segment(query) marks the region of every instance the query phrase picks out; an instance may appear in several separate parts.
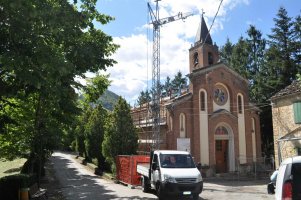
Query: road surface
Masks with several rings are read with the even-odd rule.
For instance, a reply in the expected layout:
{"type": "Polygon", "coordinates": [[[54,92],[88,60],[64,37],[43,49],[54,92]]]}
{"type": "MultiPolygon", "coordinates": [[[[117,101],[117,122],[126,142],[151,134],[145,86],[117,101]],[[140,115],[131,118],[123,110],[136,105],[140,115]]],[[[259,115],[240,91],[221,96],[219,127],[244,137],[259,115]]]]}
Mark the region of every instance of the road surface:
{"type": "MultiPolygon", "coordinates": [[[[59,182],[59,187],[66,200],[106,200],[110,199],[115,200],[154,200],[158,198],[155,195],[150,193],[143,193],[140,187],[132,189],[124,185],[115,183],[111,180],[101,178],[95,175],[84,166],[74,159],[74,155],[60,152],[56,152],[52,155],[51,160],[55,173],[55,175],[59,182]]],[[[242,199],[247,200],[270,200],[274,199],[274,195],[268,195],[266,191],[266,186],[265,182],[251,181],[233,181],[205,180],[204,186],[204,190],[200,196],[199,200],[218,200],[227,199],[238,200],[242,199]]]]}
{"type": "Polygon", "coordinates": [[[55,174],[60,183],[61,190],[64,197],[68,200],[109,200],[107,199],[125,200],[129,199],[134,200],[154,200],[158,198],[154,194],[144,193],[139,189],[132,189],[126,186],[121,184],[117,184],[110,180],[103,179],[95,175],[84,166],[79,163],[75,160],[73,155],[68,154],[59,152],[55,152],[51,158],[55,172],[55,174]]]}

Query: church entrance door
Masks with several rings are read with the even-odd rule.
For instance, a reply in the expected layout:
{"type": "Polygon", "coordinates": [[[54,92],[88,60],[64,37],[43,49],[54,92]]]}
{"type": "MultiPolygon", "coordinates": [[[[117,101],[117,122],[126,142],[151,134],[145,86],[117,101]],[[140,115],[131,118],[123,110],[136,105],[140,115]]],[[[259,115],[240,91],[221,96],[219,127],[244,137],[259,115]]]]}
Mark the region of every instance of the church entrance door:
{"type": "Polygon", "coordinates": [[[226,173],[227,171],[228,152],[228,140],[215,140],[215,149],[216,167],[216,173],[226,173]]]}

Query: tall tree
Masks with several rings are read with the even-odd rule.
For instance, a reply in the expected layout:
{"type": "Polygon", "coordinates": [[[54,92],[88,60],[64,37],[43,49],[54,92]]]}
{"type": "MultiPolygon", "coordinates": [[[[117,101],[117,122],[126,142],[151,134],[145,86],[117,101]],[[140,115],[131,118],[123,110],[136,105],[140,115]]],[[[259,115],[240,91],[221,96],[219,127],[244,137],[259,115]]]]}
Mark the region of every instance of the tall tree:
{"type": "Polygon", "coordinates": [[[96,158],[98,162],[98,167],[102,172],[105,168],[105,159],[102,153],[102,145],[104,137],[105,127],[105,121],[106,123],[108,113],[107,112],[101,105],[97,105],[93,110],[88,120],[87,124],[85,124],[85,141],[87,156],[88,159],[91,160],[94,158],[96,158]]]}
{"type": "Polygon", "coordinates": [[[262,38],[262,33],[258,30],[257,30],[255,26],[251,25],[247,31],[248,38],[247,39],[248,44],[251,51],[249,55],[249,62],[248,71],[250,71],[250,76],[254,76],[259,72],[261,67],[263,64],[265,48],[266,43],[265,39],[262,38]]]}
{"type": "Polygon", "coordinates": [[[230,67],[234,69],[237,73],[241,74],[244,78],[248,79],[249,77],[249,73],[247,67],[249,63],[249,59],[250,45],[249,47],[247,40],[242,37],[240,37],[237,43],[233,47],[230,67]]]}
{"type": "Polygon", "coordinates": [[[171,82],[172,87],[174,88],[172,89],[178,90],[184,88],[186,85],[187,87],[187,78],[185,77],[183,77],[182,73],[179,71],[178,71],[174,78],[171,82]]]}
{"type": "Polygon", "coordinates": [[[262,38],[262,35],[260,31],[256,29],[256,27],[252,25],[251,24],[248,30],[247,31],[248,38],[247,36],[246,40],[248,45],[249,53],[248,62],[246,67],[247,67],[249,84],[250,97],[253,102],[256,103],[262,103],[262,99],[261,86],[265,80],[265,76],[264,79],[260,74],[264,64],[264,59],[266,47],[266,43],[265,39],[262,38]]]}
{"type": "Polygon", "coordinates": [[[100,165],[103,161],[100,149],[102,144],[104,132],[104,124],[107,116],[107,112],[101,105],[97,103],[100,97],[108,87],[110,83],[107,75],[102,75],[96,74],[96,76],[92,78],[87,79],[87,84],[81,91],[82,94],[79,100],[79,105],[83,111],[76,121],[76,126],[74,126],[75,130],[72,130],[71,133],[75,132],[76,136],[76,149],[80,155],[85,157],[87,160],[91,160],[93,158],[98,158],[100,165]],[[99,150],[97,152],[97,145],[99,150]]]}
{"type": "Polygon", "coordinates": [[[299,15],[295,18],[294,25],[294,34],[293,38],[294,42],[294,58],[295,62],[297,65],[297,70],[300,75],[301,71],[301,15],[299,15]]]}
{"type": "Polygon", "coordinates": [[[85,124],[87,124],[92,112],[92,107],[88,106],[84,106],[84,108],[82,114],[77,117],[76,122],[77,126],[75,127],[75,131],[74,131],[76,135],[76,150],[79,154],[81,156],[87,157],[87,150],[85,144],[85,124]]]}
{"type": "Polygon", "coordinates": [[[288,16],[285,8],[281,7],[280,8],[277,14],[277,18],[274,18],[275,26],[272,30],[272,33],[267,37],[269,38],[268,42],[270,47],[267,53],[267,64],[266,62],[268,68],[278,68],[275,72],[277,75],[277,79],[271,80],[274,87],[270,91],[269,95],[273,95],[273,94],[291,83],[296,77],[297,71],[298,73],[297,66],[293,60],[294,52],[294,38],[293,25],[292,18],[288,16]]]}
{"type": "Polygon", "coordinates": [[[125,100],[120,97],[109,120],[108,119],[104,140],[102,147],[103,154],[108,162],[112,165],[112,170],[115,171],[115,157],[118,155],[131,155],[136,153],[138,146],[138,137],[136,129],[133,123],[133,120],[130,114],[130,107],[125,100]]]}
{"type": "MultiPolygon", "coordinates": [[[[287,11],[282,6],[278,11],[277,15],[274,19],[275,24],[271,31],[272,32],[268,37],[267,43],[269,47],[266,51],[265,56],[265,64],[262,66],[260,74],[261,80],[259,90],[260,88],[259,94],[261,94],[261,102],[269,105],[269,99],[277,92],[289,85],[292,81],[296,79],[297,70],[297,66],[293,59],[295,50],[294,45],[294,34],[292,18],[287,15],[287,11]]],[[[263,106],[261,115],[261,119],[263,138],[266,144],[264,151],[269,154],[273,151],[273,142],[272,115],[271,106],[263,106]]]]}
{"type": "MultiPolygon", "coordinates": [[[[14,106],[16,112],[0,112],[1,127],[5,127],[1,138],[8,144],[16,145],[9,135],[20,138],[20,142],[30,151],[30,157],[33,162],[38,163],[38,175],[49,150],[53,149],[58,136],[62,133],[63,124],[67,125],[71,123],[78,111],[76,101],[77,97],[74,88],[82,87],[80,83],[75,81],[75,77],[85,77],[86,71],[97,72],[113,65],[115,61],[110,57],[117,47],[112,41],[112,37],[95,28],[93,24],[95,21],[105,25],[114,18],[100,13],[95,9],[97,0],[82,0],[73,4],[67,0],[34,0],[30,1],[24,0],[2,0],[0,4],[0,67],[0,84],[2,88],[0,94],[0,101],[1,107],[14,106]],[[15,117],[19,106],[24,104],[31,108],[31,113],[25,111],[27,122],[15,117]],[[23,138],[13,126],[22,127],[31,138],[23,138]]],[[[16,154],[21,151],[13,151],[14,156],[23,156],[16,154]]]]}
{"type": "Polygon", "coordinates": [[[165,93],[165,96],[170,96],[172,88],[171,80],[169,76],[167,76],[165,82],[163,86],[163,89],[165,93]]]}
{"type": "Polygon", "coordinates": [[[144,93],[144,91],[141,91],[137,101],[138,105],[140,105],[140,106],[151,101],[151,97],[149,92],[147,89],[144,93]]]}
{"type": "Polygon", "coordinates": [[[87,84],[83,89],[83,93],[85,98],[84,101],[87,104],[92,103],[96,103],[99,99],[102,94],[106,91],[111,82],[108,75],[101,75],[97,73],[96,72],[96,76],[87,80],[87,84]]]}
{"type": "Polygon", "coordinates": [[[227,38],[225,45],[223,45],[220,49],[220,54],[221,60],[231,66],[231,61],[233,49],[234,45],[233,45],[228,37],[227,38]]]}

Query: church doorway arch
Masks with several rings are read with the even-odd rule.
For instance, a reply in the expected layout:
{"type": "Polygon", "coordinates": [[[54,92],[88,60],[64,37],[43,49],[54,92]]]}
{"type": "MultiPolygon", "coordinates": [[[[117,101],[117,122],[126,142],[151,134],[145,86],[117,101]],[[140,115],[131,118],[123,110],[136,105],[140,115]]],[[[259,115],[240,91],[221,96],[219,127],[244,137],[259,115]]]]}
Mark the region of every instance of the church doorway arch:
{"type": "Polygon", "coordinates": [[[232,128],[227,124],[225,123],[221,123],[216,126],[214,134],[215,140],[215,157],[216,173],[225,173],[231,171],[235,171],[235,167],[234,148],[234,140],[232,128]]]}

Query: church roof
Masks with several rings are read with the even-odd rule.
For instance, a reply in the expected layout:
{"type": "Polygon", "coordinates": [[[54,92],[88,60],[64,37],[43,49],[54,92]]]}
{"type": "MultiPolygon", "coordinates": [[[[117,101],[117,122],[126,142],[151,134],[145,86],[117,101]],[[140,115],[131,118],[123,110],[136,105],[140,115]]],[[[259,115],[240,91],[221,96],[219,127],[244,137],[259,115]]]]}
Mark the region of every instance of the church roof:
{"type": "Polygon", "coordinates": [[[207,67],[200,68],[193,70],[193,72],[187,75],[190,79],[191,78],[195,76],[197,76],[201,74],[205,74],[211,71],[213,71],[218,68],[223,68],[227,70],[231,73],[236,77],[245,82],[248,84],[248,80],[244,78],[238,73],[230,67],[225,64],[226,63],[220,62],[218,63],[217,63],[207,67]]]}
{"type": "Polygon", "coordinates": [[[301,93],[301,82],[299,81],[293,81],[291,84],[278,92],[273,96],[272,95],[271,100],[277,99],[283,97],[290,95],[297,94],[297,93],[301,93]]]}
{"type": "Polygon", "coordinates": [[[165,105],[168,109],[172,109],[175,106],[182,103],[182,102],[186,102],[186,101],[191,99],[192,97],[192,93],[189,92],[189,93],[184,94],[172,100],[168,103],[165,104],[165,105]]]}
{"type": "Polygon", "coordinates": [[[199,43],[197,42],[210,44],[212,45],[213,43],[206,24],[204,18],[202,14],[201,19],[201,21],[198,28],[195,40],[195,43],[199,43]]]}

